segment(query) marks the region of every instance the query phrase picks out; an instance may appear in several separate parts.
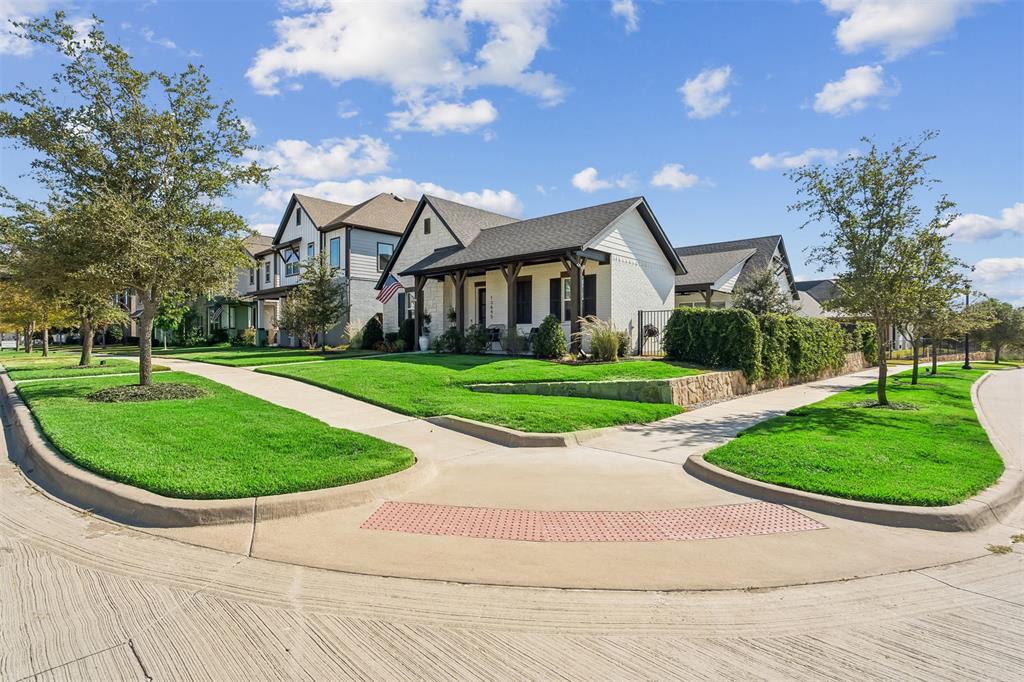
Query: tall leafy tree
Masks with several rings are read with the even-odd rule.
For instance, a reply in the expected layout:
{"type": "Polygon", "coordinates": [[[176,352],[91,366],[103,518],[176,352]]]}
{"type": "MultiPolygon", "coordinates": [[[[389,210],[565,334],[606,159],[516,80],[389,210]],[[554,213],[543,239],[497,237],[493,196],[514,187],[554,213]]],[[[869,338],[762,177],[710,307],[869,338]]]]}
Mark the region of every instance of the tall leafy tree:
{"type": "Polygon", "coordinates": [[[1015,346],[1024,345],[1024,308],[1015,308],[1009,303],[992,299],[988,299],[978,304],[979,309],[990,316],[991,323],[981,328],[973,328],[969,331],[980,340],[988,345],[994,352],[994,359],[996,363],[1000,363],[1003,350],[1008,346],[1015,346]]]}
{"type": "Polygon", "coordinates": [[[245,160],[251,148],[249,133],[229,101],[218,105],[211,96],[209,80],[201,68],[190,65],[181,73],[168,74],[137,69],[129,52],[108,40],[98,19],[86,37],[79,37],[60,11],[52,17],[17,24],[24,39],[55,50],[64,58],[53,76],[51,88],[32,87],[23,83],[0,95],[0,134],[36,152],[32,175],[50,192],[64,197],[67,203],[85,202],[102,213],[104,220],[79,237],[90,242],[90,253],[107,263],[114,289],[129,288],[137,294],[141,306],[139,383],[151,385],[153,324],[165,296],[171,294],[192,297],[227,287],[243,259],[240,240],[247,232],[242,219],[221,202],[242,184],[264,183],[270,170],[245,160]]]}
{"type": "Polygon", "coordinates": [[[922,222],[922,211],[917,202],[920,193],[934,186],[937,181],[928,174],[927,165],[934,157],[924,151],[925,144],[936,136],[935,132],[926,132],[914,141],[898,141],[888,149],[880,149],[870,138],[863,141],[870,147],[865,154],[849,158],[833,167],[817,164],[791,171],[789,175],[797,185],[798,199],[789,208],[809,216],[803,226],[822,224],[821,244],[812,250],[811,257],[821,268],[835,270],[838,296],[825,304],[826,308],[869,319],[875,324],[879,351],[877,401],[883,405],[888,404],[886,393],[888,329],[906,319],[914,305],[916,242],[922,234],[937,230],[951,219],[952,204],[944,195],[934,204],[933,218],[922,222]]]}
{"type": "Polygon", "coordinates": [[[347,289],[337,276],[338,271],[328,265],[325,257],[321,257],[304,262],[301,273],[301,283],[290,293],[282,310],[281,326],[294,332],[302,337],[306,346],[312,348],[316,346],[318,337],[321,350],[326,350],[326,330],[339,323],[351,308],[347,298],[347,289]]]}
{"type": "Polygon", "coordinates": [[[792,299],[781,288],[778,277],[771,268],[764,268],[756,273],[746,282],[737,287],[734,292],[733,303],[735,307],[745,309],[759,317],[769,313],[788,314],[793,312],[792,299]]]}

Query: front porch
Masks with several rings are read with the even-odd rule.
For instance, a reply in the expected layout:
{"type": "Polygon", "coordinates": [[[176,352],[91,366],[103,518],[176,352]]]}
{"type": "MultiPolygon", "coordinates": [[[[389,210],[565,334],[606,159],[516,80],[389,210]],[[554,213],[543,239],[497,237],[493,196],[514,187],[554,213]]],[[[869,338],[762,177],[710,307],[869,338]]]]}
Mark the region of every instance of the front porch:
{"type": "Polygon", "coordinates": [[[414,319],[416,338],[420,337],[426,328],[424,316],[430,314],[431,337],[452,326],[464,333],[470,325],[479,324],[488,329],[493,340],[503,339],[511,328],[526,338],[550,314],[559,319],[573,354],[581,351],[580,318],[592,315],[608,319],[611,313],[611,268],[607,254],[591,252],[559,254],[529,261],[515,260],[494,263],[487,266],[436,272],[402,273],[404,279],[412,279],[399,301],[399,324],[408,315],[414,319]]]}

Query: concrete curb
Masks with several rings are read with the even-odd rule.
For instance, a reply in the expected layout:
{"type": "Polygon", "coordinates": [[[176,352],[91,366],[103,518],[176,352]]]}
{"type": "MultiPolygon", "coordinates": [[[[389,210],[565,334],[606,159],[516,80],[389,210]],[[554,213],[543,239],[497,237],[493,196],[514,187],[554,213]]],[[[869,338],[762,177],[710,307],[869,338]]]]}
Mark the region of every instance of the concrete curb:
{"type": "Polygon", "coordinates": [[[219,500],[193,500],[172,498],[104,478],[76,465],[59,452],[47,439],[6,373],[0,373],[0,411],[8,417],[17,446],[10,456],[31,481],[48,493],[77,507],[96,513],[112,520],[140,527],[173,527],[246,523],[356,506],[392,498],[428,481],[437,473],[433,461],[419,459],[408,469],[380,478],[344,486],[281,495],[219,500]]]}
{"type": "Polygon", "coordinates": [[[570,447],[582,444],[607,432],[622,427],[616,426],[561,433],[540,433],[526,432],[451,415],[426,417],[424,420],[433,424],[507,447],[530,447],[534,448],[545,447],[570,447]]]}
{"type": "Polygon", "coordinates": [[[992,375],[990,371],[972,385],[971,396],[979,420],[1004,462],[1005,470],[996,483],[961,503],[942,507],[920,507],[884,504],[842,499],[757,481],[740,476],[707,462],[702,454],[692,455],[683,465],[685,471],[704,482],[746,496],[852,520],[889,526],[915,528],[948,532],[973,531],[1000,521],[1000,517],[1018,504],[1024,496],[1024,472],[1020,464],[1009,461],[1007,448],[993,433],[977,399],[978,388],[992,375]]]}

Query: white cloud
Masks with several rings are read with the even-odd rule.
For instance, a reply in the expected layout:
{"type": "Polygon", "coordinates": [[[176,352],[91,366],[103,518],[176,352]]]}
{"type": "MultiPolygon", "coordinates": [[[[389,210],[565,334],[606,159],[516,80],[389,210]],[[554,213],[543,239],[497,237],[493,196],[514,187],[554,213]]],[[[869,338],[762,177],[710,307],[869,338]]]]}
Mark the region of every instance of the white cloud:
{"type": "Polygon", "coordinates": [[[626,32],[629,33],[635,32],[639,27],[638,23],[639,19],[638,14],[638,10],[634,0],[612,0],[611,7],[612,14],[623,19],[626,32]]]}
{"type": "Polygon", "coordinates": [[[254,137],[259,134],[259,129],[252,119],[250,117],[242,116],[240,120],[245,129],[249,132],[250,136],[254,137]]]}
{"type": "Polygon", "coordinates": [[[46,12],[55,3],[51,0],[0,0],[0,54],[23,56],[30,54],[34,47],[33,43],[18,36],[10,22],[15,21],[22,22],[46,12]]]}
{"type": "Polygon", "coordinates": [[[507,190],[482,189],[478,191],[458,192],[433,183],[422,183],[411,179],[379,176],[368,180],[354,179],[342,182],[336,181],[325,181],[309,185],[279,185],[267,191],[257,199],[258,204],[282,210],[291,194],[295,192],[344,203],[353,204],[383,192],[390,192],[409,199],[417,199],[423,194],[431,194],[491,211],[515,217],[523,213],[522,203],[515,194],[507,190]]]}
{"type": "Polygon", "coordinates": [[[599,178],[597,169],[593,167],[587,167],[574,175],[571,180],[572,185],[583,192],[590,193],[613,187],[625,188],[631,186],[634,182],[633,174],[628,174],[616,179],[608,180],[599,178]]]}
{"type": "Polygon", "coordinates": [[[148,42],[155,45],[168,49],[176,50],[178,46],[174,41],[168,38],[157,36],[153,30],[148,27],[143,27],[139,32],[142,37],[148,42]]]}
{"type": "Polygon", "coordinates": [[[277,223],[258,223],[249,226],[251,229],[261,234],[271,236],[275,235],[279,224],[277,223]]]}
{"type": "Polygon", "coordinates": [[[1002,209],[1000,217],[996,218],[980,214],[965,214],[956,218],[950,226],[949,233],[954,240],[970,242],[994,238],[1004,235],[1024,235],[1024,203],[1018,202],[1011,207],[1002,209]]]}
{"type": "Polygon", "coordinates": [[[339,102],[337,108],[338,116],[343,119],[349,119],[358,116],[360,112],[359,109],[354,106],[351,100],[346,99],[339,102]]]}
{"type": "Polygon", "coordinates": [[[826,83],[823,89],[815,95],[814,110],[820,113],[827,113],[837,116],[841,116],[864,109],[872,98],[883,98],[890,97],[898,93],[899,88],[896,83],[885,83],[884,68],[880,65],[870,66],[866,65],[845,70],[842,80],[826,83]]]}
{"type": "Polygon", "coordinates": [[[382,139],[365,136],[355,138],[339,138],[325,139],[314,145],[305,140],[291,139],[278,140],[270,147],[251,153],[249,157],[265,165],[277,167],[276,174],[286,178],[300,178],[308,180],[326,180],[378,173],[388,169],[392,154],[390,147],[382,139]]]}
{"type": "Polygon", "coordinates": [[[1024,278],[1024,257],[1009,257],[1003,258],[995,257],[982,259],[975,264],[974,275],[975,279],[982,282],[994,282],[1010,278],[1024,278]]]}
{"type": "Polygon", "coordinates": [[[833,148],[815,148],[811,147],[797,154],[786,152],[775,154],[766,153],[749,158],[749,163],[758,170],[785,169],[796,169],[814,163],[823,163],[827,165],[835,164],[842,158],[856,156],[859,152],[855,149],[849,149],[844,154],[833,148]]]}
{"type": "Polygon", "coordinates": [[[977,0],[823,0],[823,4],[830,12],[846,15],[839,23],[835,31],[836,40],[841,49],[848,53],[856,53],[874,47],[881,49],[888,59],[895,59],[943,38],[952,30],[958,20],[969,12],[977,0]]]}
{"type": "Polygon", "coordinates": [[[693,187],[697,185],[700,181],[698,175],[684,172],[682,164],[670,163],[665,165],[652,176],[651,184],[656,187],[663,187],[676,190],[693,187]]]}
{"type": "MultiPolygon", "coordinates": [[[[259,50],[246,74],[253,87],[262,94],[278,94],[284,79],[314,74],[335,83],[358,79],[384,83],[392,89],[396,100],[411,109],[400,114],[411,114],[408,130],[432,130],[412,122],[418,119],[410,104],[459,100],[467,89],[483,86],[506,86],[535,97],[548,106],[561,102],[565,91],[552,74],[530,69],[537,52],[547,45],[547,33],[556,0],[534,0],[512,3],[497,3],[486,0],[467,0],[353,3],[336,0],[299,0],[288,5],[301,13],[282,17],[275,24],[277,44],[259,50]]],[[[476,100],[471,113],[478,118],[489,114],[476,100]]],[[[464,123],[449,129],[456,130],[468,124],[464,123]]]]}
{"type": "Polygon", "coordinates": [[[478,99],[468,104],[449,102],[438,102],[428,105],[411,102],[407,111],[388,113],[392,130],[429,132],[435,134],[450,132],[468,133],[497,120],[498,112],[489,100],[478,99]]]}
{"type": "Polygon", "coordinates": [[[726,90],[731,80],[731,66],[725,66],[701,71],[697,76],[686,81],[679,90],[683,96],[683,100],[688,109],[688,117],[698,119],[708,118],[716,115],[723,111],[730,101],[730,95],[726,90]]]}

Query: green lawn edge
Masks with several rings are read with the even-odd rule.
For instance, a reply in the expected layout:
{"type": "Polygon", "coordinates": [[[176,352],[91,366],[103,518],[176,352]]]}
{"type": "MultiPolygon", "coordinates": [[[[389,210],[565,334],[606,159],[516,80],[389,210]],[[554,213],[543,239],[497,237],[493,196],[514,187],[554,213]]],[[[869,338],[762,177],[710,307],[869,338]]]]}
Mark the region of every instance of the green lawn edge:
{"type": "Polygon", "coordinates": [[[106,478],[177,499],[232,499],[302,492],[356,483],[396,473],[414,465],[415,459],[410,449],[363,434],[335,428],[302,413],[276,405],[198,376],[179,372],[165,372],[154,377],[155,382],[191,383],[210,392],[205,398],[144,403],[97,403],[84,400],[85,395],[101,388],[131,383],[131,377],[103,377],[26,383],[16,387],[45,436],[69,461],[106,478]]]}
{"type": "Polygon", "coordinates": [[[706,462],[747,478],[807,492],[867,502],[930,507],[958,504],[998,481],[1005,465],[978,419],[971,397],[972,385],[991,370],[1010,369],[987,363],[976,363],[972,371],[941,365],[937,376],[922,375],[918,386],[911,386],[909,373],[903,372],[888,378],[888,395],[890,402],[915,404],[918,410],[891,410],[850,406],[850,404],[873,399],[877,382],[868,383],[760,423],[742,432],[738,438],[705,454],[706,462]]]}

